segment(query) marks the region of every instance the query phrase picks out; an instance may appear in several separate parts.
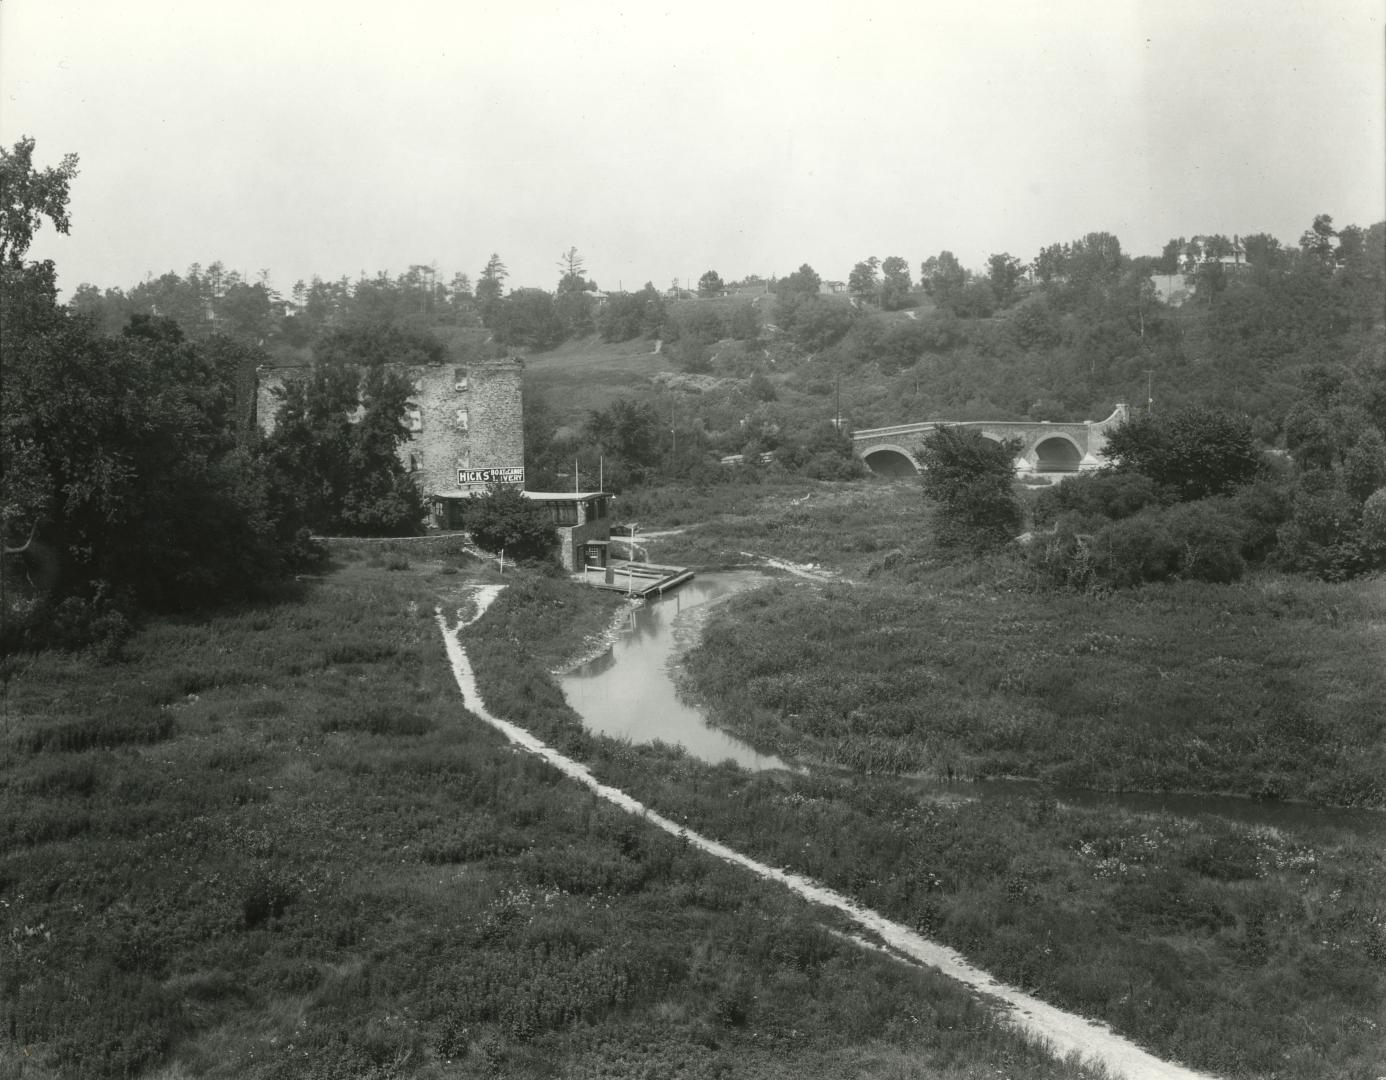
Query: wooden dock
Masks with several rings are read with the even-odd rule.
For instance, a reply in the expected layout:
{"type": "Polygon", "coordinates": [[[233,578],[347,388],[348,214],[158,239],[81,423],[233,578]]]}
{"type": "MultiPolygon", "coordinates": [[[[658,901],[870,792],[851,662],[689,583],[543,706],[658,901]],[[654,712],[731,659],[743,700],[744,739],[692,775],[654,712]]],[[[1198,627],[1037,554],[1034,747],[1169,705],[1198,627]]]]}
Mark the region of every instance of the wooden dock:
{"type": "Polygon", "coordinates": [[[589,585],[644,598],[653,595],[661,594],[693,578],[694,574],[689,568],[623,560],[611,559],[607,568],[587,567],[574,577],[589,585]]]}

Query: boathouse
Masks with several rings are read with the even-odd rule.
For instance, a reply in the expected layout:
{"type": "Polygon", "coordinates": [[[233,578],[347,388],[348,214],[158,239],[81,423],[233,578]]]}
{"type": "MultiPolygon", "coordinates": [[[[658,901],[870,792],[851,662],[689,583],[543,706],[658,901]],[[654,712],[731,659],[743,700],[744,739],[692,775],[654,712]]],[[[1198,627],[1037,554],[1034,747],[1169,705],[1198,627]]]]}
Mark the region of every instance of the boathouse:
{"type": "Polygon", "coordinates": [[[564,568],[571,572],[580,570],[587,566],[606,567],[611,533],[610,494],[605,492],[525,492],[524,497],[545,506],[549,512],[559,538],[559,558],[564,568]]]}

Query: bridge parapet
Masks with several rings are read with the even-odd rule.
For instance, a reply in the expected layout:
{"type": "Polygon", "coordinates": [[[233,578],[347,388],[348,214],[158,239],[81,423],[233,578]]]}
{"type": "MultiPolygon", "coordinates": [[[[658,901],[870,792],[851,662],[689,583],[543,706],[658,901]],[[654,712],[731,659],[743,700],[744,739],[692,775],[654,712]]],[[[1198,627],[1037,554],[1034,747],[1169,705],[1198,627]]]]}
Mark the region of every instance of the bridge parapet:
{"type": "Polygon", "coordinates": [[[969,428],[997,441],[1018,438],[1022,445],[1016,460],[1016,472],[1069,473],[1097,468],[1102,465],[1100,453],[1107,443],[1107,431],[1125,422],[1130,412],[1125,404],[1118,404],[1112,414],[1103,421],[1063,422],[1007,421],[926,421],[855,431],[852,436],[856,452],[875,470],[899,475],[907,471],[905,463],[916,472],[921,471],[915,451],[922,436],[937,427],[946,426],[969,428]]]}

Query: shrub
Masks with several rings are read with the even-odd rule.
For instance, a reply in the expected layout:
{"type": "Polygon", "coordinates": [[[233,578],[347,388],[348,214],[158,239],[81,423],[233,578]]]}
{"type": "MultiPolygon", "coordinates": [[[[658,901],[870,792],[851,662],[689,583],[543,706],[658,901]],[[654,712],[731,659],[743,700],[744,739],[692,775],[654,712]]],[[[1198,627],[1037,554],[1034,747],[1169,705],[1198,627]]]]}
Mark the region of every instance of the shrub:
{"type": "Polygon", "coordinates": [[[1252,480],[1262,465],[1248,418],[1218,408],[1189,407],[1166,415],[1148,415],[1127,421],[1110,433],[1103,455],[1116,462],[1117,469],[1143,474],[1170,491],[1180,500],[1194,500],[1217,494],[1225,494],[1252,480]]]}
{"type": "Polygon", "coordinates": [[[1179,577],[1202,581],[1227,582],[1238,580],[1246,568],[1242,552],[1249,526],[1235,503],[1228,499],[1210,499],[1163,508],[1149,508],[1133,516],[1103,524],[1101,518],[1072,513],[1062,516],[1053,531],[1032,542],[1026,556],[1028,565],[1044,584],[1088,590],[1100,586],[1122,588],[1179,577]]]}
{"type": "Polygon", "coordinates": [[[1241,488],[1234,497],[1237,509],[1242,519],[1242,554],[1248,561],[1264,559],[1276,546],[1277,530],[1291,517],[1293,506],[1293,493],[1289,485],[1279,479],[1262,477],[1241,488]]]}
{"type": "Polygon", "coordinates": [[[1386,486],[1376,491],[1367,498],[1363,506],[1359,536],[1364,556],[1371,566],[1380,567],[1386,564],[1386,486]]]}
{"type": "Polygon", "coordinates": [[[485,495],[472,501],[467,509],[466,522],[474,541],[484,550],[497,553],[503,550],[512,557],[540,559],[550,557],[557,541],[555,531],[545,508],[525,498],[518,489],[495,486],[485,495]]]}
{"type": "Polygon", "coordinates": [[[1309,572],[1325,580],[1342,580],[1360,571],[1365,565],[1364,554],[1359,542],[1361,509],[1348,494],[1335,486],[1326,484],[1320,487],[1303,488],[1295,495],[1290,519],[1277,530],[1277,560],[1287,569],[1309,572]]]}
{"type": "Polygon", "coordinates": [[[1179,549],[1161,519],[1156,514],[1145,514],[1115,522],[1101,530],[1094,543],[1098,576],[1108,584],[1118,587],[1131,587],[1142,583],[1164,580],[1172,576],[1178,567],[1179,549]]]}
{"type": "Polygon", "coordinates": [[[1020,448],[1017,440],[992,441],[973,429],[944,426],[930,430],[920,445],[919,456],[924,469],[922,480],[925,495],[938,504],[937,536],[942,545],[954,547],[994,547],[1009,541],[1020,530],[1022,511],[1013,491],[1013,461],[1020,448]]]}
{"type": "Polygon", "coordinates": [[[1197,502],[1179,504],[1161,513],[1167,533],[1178,549],[1176,572],[1181,577],[1200,581],[1227,582],[1239,580],[1246,566],[1241,551],[1247,528],[1246,520],[1240,516],[1234,503],[1227,499],[1208,499],[1197,502]]]}
{"type": "Polygon", "coordinates": [[[1041,492],[1036,498],[1034,512],[1035,525],[1043,527],[1052,524],[1064,513],[1079,513],[1117,520],[1131,516],[1146,508],[1160,504],[1159,489],[1152,479],[1140,473],[1122,472],[1107,468],[1072,477],[1041,492]]]}

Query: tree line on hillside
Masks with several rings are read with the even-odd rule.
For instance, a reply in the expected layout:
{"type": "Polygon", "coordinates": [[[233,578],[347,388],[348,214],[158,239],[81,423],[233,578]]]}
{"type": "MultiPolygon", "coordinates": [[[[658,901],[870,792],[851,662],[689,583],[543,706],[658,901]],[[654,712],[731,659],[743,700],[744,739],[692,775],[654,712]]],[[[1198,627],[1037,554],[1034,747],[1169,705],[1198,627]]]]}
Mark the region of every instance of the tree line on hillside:
{"type": "MultiPolygon", "coordinates": [[[[387,365],[438,363],[550,345],[573,333],[615,341],[652,337],[676,369],[571,423],[535,392],[526,392],[526,457],[534,487],[563,486],[576,468],[581,486],[615,489],[665,478],[701,485],[785,470],[825,480],[861,475],[847,432],[852,425],[924,418],[1059,419],[1102,413],[1140,388],[1159,387],[1155,418],[1193,403],[1247,414],[1258,446],[1280,453],[1282,479],[1256,512],[1285,564],[1339,577],[1374,564],[1370,532],[1383,438],[1386,224],[1338,229],[1321,214],[1292,247],[1262,236],[1236,240],[1230,262],[1220,238],[1171,241],[1193,293],[1182,307],[1163,302],[1150,279],[1160,260],[1130,257],[1104,232],[1044,248],[1028,268],[1004,252],[972,275],[946,250],[921,262],[917,287],[903,258],[863,259],[837,296],[810,265],[740,294],[710,270],[688,290],[600,294],[575,247],[559,258],[557,290],[505,290],[506,265],[494,254],[475,281],[414,266],[402,276],[303,285],[290,305],[216,262],[120,291],[80,287],[69,305],[57,304],[52,264],[24,261],[42,221],[67,231],[67,190],[77,159],[39,170],[28,138],[0,158],[5,367],[2,486],[7,633],[28,634],[66,601],[89,614],[118,596],[149,607],[181,607],[250,593],[313,559],[310,532],[395,534],[420,528],[419,493],[397,462],[408,389],[387,365]],[[304,375],[284,392],[273,437],[263,438],[254,422],[254,369],[272,362],[301,364],[304,375]],[[746,463],[733,471],[716,465],[728,453],[746,463]]],[[[1264,536],[1241,557],[1266,549],[1264,536]]]]}
{"type": "Polygon", "coordinates": [[[554,289],[506,289],[510,271],[494,253],[474,278],[415,264],[403,274],[296,283],[289,298],[274,294],[265,271],[252,283],[218,263],[162,275],[125,291],[81,285],[70,303],[113,335],[136,313],[172,317],[194,341],[215,333],[265,347],[275,362],[306,363],[324,334],[351,327],[394,325],[447,339],[455,360],[519,350],[546,351],[570,339],[596,337],[611,343],[647,339],[684,372],[745,379],[758,372],[791,391],[840,379],[886,381],[892,390],[853,419],[864,426],[921,418],[1068,419],[1108,413],[1115,402],[1155,397],[1167,407],[1207,400],[1257,416],[1259,437],[1273,441],[1298,393],[1304,367],[1344,360],[1365,348],[1386,302],[1386,223],[1338,228],[1321,213],[1292,245],[1265,234],[1172,238],[1159,256],[1130,256],[1111,233],[1099,232],[1045,246],[1028,262],[1002,251],[974,273],[947,249],[920,261],[916,280],[905,257],[867,257],[851,268],[838,296],[809,264],[779,279],[749,278],[729,284],[713,269],[688,288],[600,292],[576,247],[560,254],[554,289]],[[1173,296],[1154,280],[1173,272],[1187,298],[1173,296]]]}

